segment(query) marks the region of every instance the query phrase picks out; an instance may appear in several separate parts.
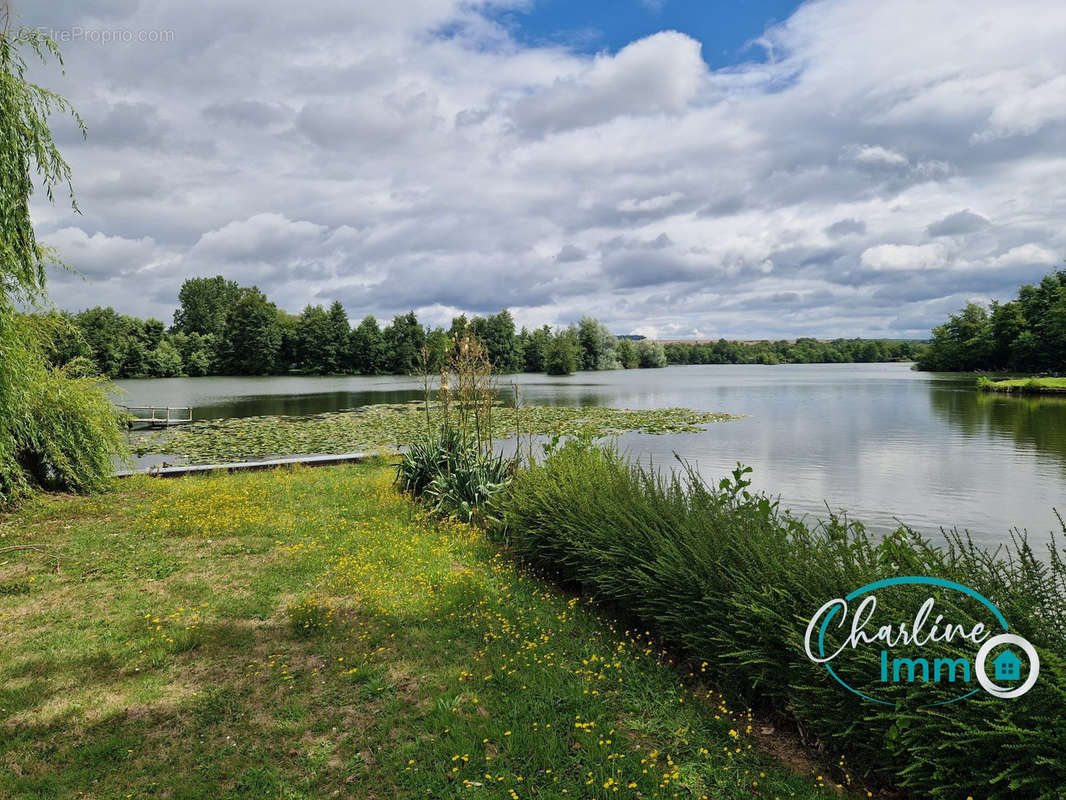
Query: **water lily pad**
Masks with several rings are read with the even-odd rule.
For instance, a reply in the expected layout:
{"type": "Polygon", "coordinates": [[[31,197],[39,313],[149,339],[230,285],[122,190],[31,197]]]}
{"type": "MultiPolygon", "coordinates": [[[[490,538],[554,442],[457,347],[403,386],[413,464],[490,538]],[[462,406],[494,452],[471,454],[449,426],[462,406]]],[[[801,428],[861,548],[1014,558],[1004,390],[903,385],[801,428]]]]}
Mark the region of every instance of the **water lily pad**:
{"type": "MultiPolygon", "coordinates": [[[[303,417],[269,416],[208,420],[146,436],[135,445],[137,455],[162,455],[178,457],[192,464],[228,462],[297,454],[333,454],[401,446],[426,432],[427,420],[423,403],[413,402],[402,404],[377,404],[352,410],[303,417]]],[[[530,406],[519,409],[501,406],[492,410],[493,438],[511,438],[519,432],[523,435],[565,436],[581,434],[600,435],[633,431],[650,434],[699,432],[707,424],[736,419],[730,414],[701,412],[682,408],[635,410],[598,407],[530,406]]]]}

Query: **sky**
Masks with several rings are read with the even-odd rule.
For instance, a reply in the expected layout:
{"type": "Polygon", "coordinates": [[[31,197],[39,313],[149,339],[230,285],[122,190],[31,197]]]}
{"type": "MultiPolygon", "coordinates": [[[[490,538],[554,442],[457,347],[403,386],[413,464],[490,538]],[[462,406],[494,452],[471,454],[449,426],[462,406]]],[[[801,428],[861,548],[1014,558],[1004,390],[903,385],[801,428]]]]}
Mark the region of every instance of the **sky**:
{"type": "Polygon", "coordinates": [[[1066,5],[1059,0],[814,0],[810,2],[638,0],[393,0],[386,4],[356,0],[52,0],[30,6],[23,0],[21,23],[50,31],[63,49],[66,69],[34,68],[32,77],[73,101],[89,129],[84,141],[69,120],[55,119],[55,136],[71,165],[81,214],[38,193],[31,205],[38,233],[75,271],[54,273],[49,286],[57,306],[73,310],[99,304],[169,322],[184,278],[220,274],[261,289],[287,311],[340,299],[353,319],[415,311],[425,323],[446,325],[459,312],[485,314],[509,307],[520,325],[566,324],[591,314],[616,331],[662,338],[922,337],[966,302],[1011,298],[1019,286],[1063,265],[1066,243],[1066,5]]]}

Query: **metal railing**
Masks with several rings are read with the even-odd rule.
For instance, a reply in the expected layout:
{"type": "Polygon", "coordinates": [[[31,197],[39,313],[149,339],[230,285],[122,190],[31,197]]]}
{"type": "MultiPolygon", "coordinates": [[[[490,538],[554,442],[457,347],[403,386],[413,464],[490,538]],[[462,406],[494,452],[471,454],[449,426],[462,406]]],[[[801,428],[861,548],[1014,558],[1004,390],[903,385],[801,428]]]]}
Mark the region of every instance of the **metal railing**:
{"type": "Polygon", "coordinates": [[[130,415],[129,424],[141,424],[157,426],[169,426],[189,423],[193,421],[192,408],[188,407],[132,406],[122,406],[126,413],[130,415]]]}

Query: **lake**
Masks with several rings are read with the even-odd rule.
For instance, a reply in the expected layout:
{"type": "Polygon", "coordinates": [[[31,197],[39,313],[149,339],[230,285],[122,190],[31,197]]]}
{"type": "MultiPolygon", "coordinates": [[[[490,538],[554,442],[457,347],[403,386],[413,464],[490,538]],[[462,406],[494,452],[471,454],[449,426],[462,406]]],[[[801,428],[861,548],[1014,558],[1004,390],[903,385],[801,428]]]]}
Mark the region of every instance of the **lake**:
{"type": "MultiPolygon", "coordinates": [[[[649,408],[677,406],[747,415],[741,420],[711,425],[701,434],[652,435],[628,434],[618,437],[619,445],[635,456],[662,464],[674,463],[673,452],[697,464],[705,478],[720,478],[741,462],[754,468],[753,485],[777,495],[792,510],[824,517],[827,503],[876,530],[895,528],[897,519],[928,533],[957,524],[985,544],[1004,542],[1012,526],[1029,530],[1032,542],[1044,542],[1058,526],[1052,507],[1066,507],[1066,397],[1015,397],[976,392],[972,376],[916,372],[907,364],[894,364],[673,366],[665,369],[582,373],[564,379],[532,374],[505,376],[500,385],[519,384],[524,403],[649,408]]],[[[118,381],[129,405],[192,406],[196,419],[272,414],[299,415],[421,398],[417,379],[402,377],[352,377],[304,377],[159,379],[118,381]]]]}

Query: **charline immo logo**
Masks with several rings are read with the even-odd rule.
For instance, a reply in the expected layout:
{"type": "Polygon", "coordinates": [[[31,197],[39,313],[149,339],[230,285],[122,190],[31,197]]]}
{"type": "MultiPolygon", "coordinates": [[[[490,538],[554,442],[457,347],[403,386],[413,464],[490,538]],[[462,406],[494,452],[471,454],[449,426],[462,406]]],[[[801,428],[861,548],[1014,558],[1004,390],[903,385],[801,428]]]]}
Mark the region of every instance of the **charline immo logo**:
{"type": "Polygon", "coordinates": [[[946,579],[907,575],[873,582],[825,603],[811,618],[805,633],[805,653],[815,663],[823,664],[829,674],[846,689],[872,702],[888,704],[913,703],[923,707],[945,705],[966,699],[982,690],[1000,699],[1017,698],[1029,691],[1038,679],[1040,662],[1035,648],[1024,638],[1010,632],[1008,622],[997,607],[974,589],[946,579]]]}

